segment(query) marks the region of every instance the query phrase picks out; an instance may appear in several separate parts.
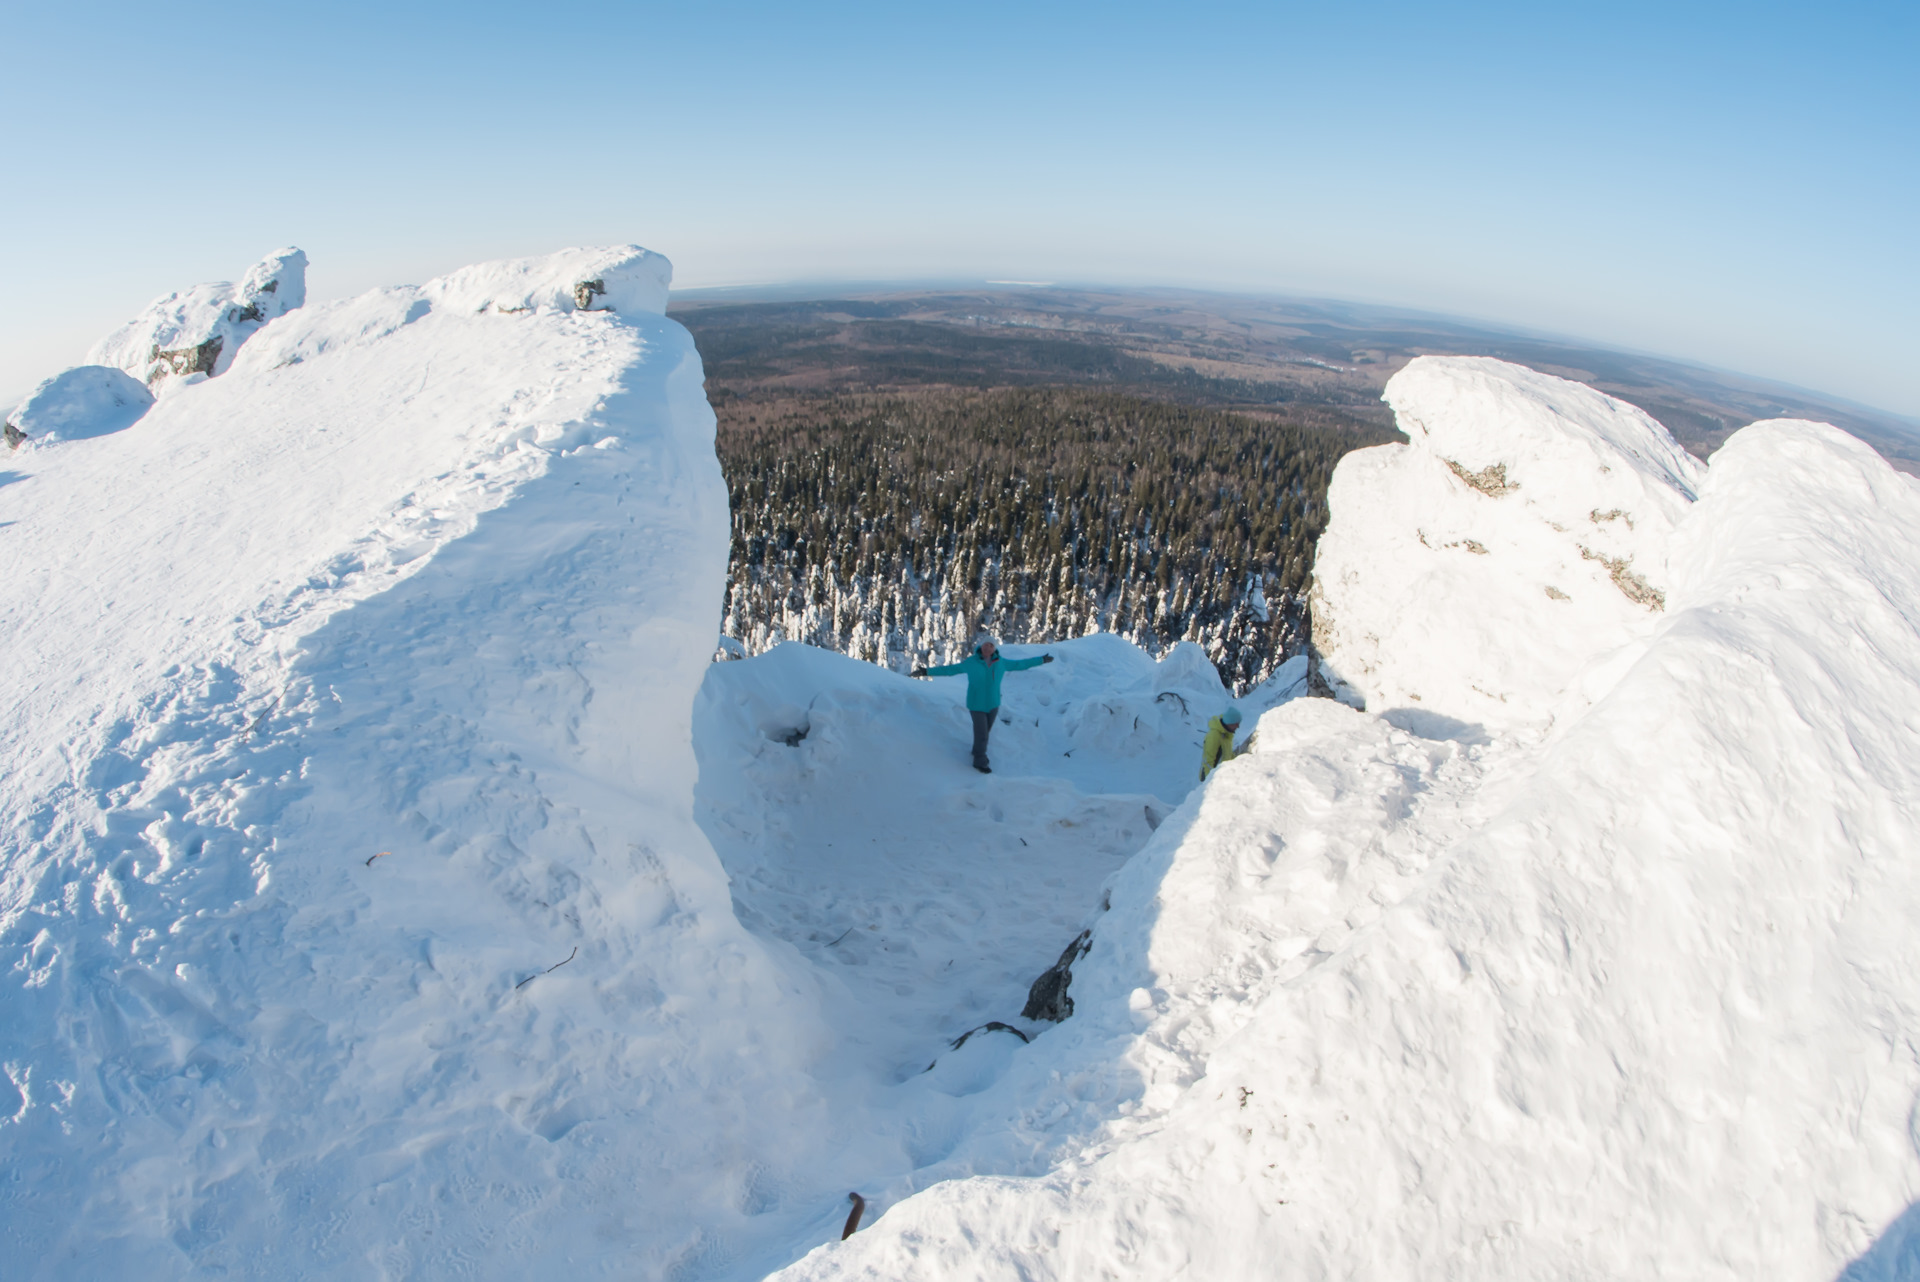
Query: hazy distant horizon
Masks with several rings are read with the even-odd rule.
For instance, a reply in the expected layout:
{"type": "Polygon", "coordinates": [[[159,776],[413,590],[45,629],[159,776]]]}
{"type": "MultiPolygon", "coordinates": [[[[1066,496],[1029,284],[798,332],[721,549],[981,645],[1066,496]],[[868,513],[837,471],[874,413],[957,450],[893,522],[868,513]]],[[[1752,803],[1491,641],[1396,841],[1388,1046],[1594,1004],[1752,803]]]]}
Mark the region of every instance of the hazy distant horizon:
{"type": "Polygon", "coordinates": [[[1920,415],[1908,415],[1824,389],[1801,385],[1749,370],[1718,366],[1671,353],[1598,340],[1591,336],[1526,326],[1483,316],[1369,300],[1324,295],[1163,284],[1131,285],[1094,281],[1009,282],[952,277],[911,280],[831,279],[672,286],[669,304],[692,295],[738,295],[728,301],[799,301],[865,294],[1022,287],[1128,294],[1171,293],[1344,308],[1391,317],[1428,320],[1472,327],[1496,335],[1544,340],[1653,359],[1774,386],[1785,392],[1827,400],[1856,411],[1886,416],[1920,433],[1920,415]]]}
{"type": "Polygon", "coordinates": [[[308,251],[316,300],[571,245],[638,242],[667,255],[687,285],[830,279],[1082,280],[1339,299],[1468,318],[1760,377],[1920,419],[1920,311],[1911,301],[1920,261],[1911,212],[1920,202],[1920,83],[1907,64],[1920,39],[1920,8],[1883,2],[1821,7],[1617,4],[1595,9],[1389,4],[1360,9],[1215,4],[1175,12],[1140,4],[970,7],[574,4],[538,9],[339,0],[324,16],[213,0],[190,25],[153,23],[146,8],[113,0],[100,6],[23,8],[8,17],[11,78],[3,111],[13,199],[0,206],[0,386],[22,390],[78,360],[96,339],[161,294],[238,273],[281,244],[308,251]],[[214,127],[155,131],[156,107],[226,85],[214,127]]]}

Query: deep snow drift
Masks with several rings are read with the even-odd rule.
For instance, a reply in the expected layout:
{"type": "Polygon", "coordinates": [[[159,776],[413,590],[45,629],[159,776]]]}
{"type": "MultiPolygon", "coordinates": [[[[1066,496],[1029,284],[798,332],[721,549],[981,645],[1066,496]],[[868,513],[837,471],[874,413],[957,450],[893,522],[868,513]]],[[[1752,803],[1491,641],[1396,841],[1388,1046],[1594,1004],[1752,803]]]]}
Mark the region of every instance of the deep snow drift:
{"type": "Polygon", "coordinates": [[[953,1179],[906,1200],[849,1242],[822,1247],[781,1278],[1316,1278],[1912,1277],[1920,1267],[1920,1095],[1920,814],[1913,737],[1920,715],[1920,492],[1866,447],[1826,426],[1782,421],[1746,428],[1700,470],[1649,420],[1586,389],[1490,360],[1421,358],[1388,388],[1412,443],[1361,452],[1341,463],[1322,565],[1327,670],[1367,712],[1323,699],[1294,699],[1261,718],[1257,751],[1199,788],[1116,877],[1073,988],[1076,1015],[1018,1052],[1009,1073],[1029,1117],[1078,1117],[1074,1136],[1054,1135],[1039,1177],[953,1179]]]}

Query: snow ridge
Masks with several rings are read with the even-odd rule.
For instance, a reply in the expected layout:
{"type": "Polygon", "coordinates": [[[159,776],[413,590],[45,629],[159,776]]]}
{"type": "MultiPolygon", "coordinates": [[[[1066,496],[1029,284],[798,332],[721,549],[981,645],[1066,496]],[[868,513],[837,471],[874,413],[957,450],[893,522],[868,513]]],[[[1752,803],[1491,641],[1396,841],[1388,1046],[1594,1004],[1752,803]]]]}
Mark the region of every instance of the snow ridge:
{"type": "Polygon", "coordinates": [[[124,431],[19,454],[1,531],[13,567],[0,602],[11,661],[0,675],[7,772],[0,782],[0,940],[10,980],[0,995],[0,1145],[16,1178],[0,1189],[0,1227],[27,1276],[520,1276],[589,1255],[647,1275],[720,1268],[785,1224],[769,1195],[824,1138],[813,1083],[797,1066],[817,1039],[814,1000],[734,921],[721,868],[692,817],[691,707],[713,645],[726,561],[726,502],[697,355],[683,329],[646,307],[665,296],[665,260],[632,248],[565,252],[266,319],[218,376],[180,386],[124,431]],[[770,1106],[793,1121],[769,1143],[758,1120],[770,1106]]]}

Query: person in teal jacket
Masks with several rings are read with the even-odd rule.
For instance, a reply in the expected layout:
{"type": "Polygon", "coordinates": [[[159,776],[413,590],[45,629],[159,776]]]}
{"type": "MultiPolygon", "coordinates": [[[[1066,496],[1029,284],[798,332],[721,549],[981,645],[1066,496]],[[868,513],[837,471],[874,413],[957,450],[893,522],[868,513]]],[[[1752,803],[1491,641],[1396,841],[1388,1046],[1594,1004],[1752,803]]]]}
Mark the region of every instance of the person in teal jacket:
{"type": "Polygon", "coordinates": [[[1002,678],[1006,672],[1029,669],[1053,661],[1051,653],[1023,660],[1006,659],[1000,656],[996,642],[991,638],[985,638],[959,663],[930,667],[916,667],[910,675],[914,677],[965,675],[968,680],[966,702],[973,724],[973,767],[982,773],[991,773],[987,752],[988,738],[1000,707],[1002,678]]]}

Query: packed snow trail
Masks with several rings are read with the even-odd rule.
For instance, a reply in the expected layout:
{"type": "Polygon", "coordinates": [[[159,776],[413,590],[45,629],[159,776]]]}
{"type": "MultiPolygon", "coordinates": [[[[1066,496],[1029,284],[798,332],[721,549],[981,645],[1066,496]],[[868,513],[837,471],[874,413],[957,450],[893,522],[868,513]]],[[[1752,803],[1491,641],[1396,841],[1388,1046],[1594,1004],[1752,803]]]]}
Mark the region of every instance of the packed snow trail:
{"type": "MultiPolygon", "coordinates": [[[[703,822],[731,876],[736,910],[747,927],[790,946],[832,976],[842,1002],[833,1021],[858,1053],[837,1071],[896,1080],[924,1070],[950,1040],[993,1019],[1016,1024],[1032,980],[1051,965],[1100,903],[1102,884],[1146,839],[1194,785],[1204,720],[1227,701],[1217,675],[1196,646],[1181,646],[1159,664],[1121,638],[1096,636],[1049,646],[1058,663],[1009,675],[991,749],[995,774],[983,777],[968,767],[970,736],[961,678],[922,683],[828,652],[790,643],[749,661],[716,664],[704,684],[695,719],[703,822]]],[[[1040,649],[1015,646],[1014,659],[1040,649]]]]}
{"type": "Polygon", "coordinates": [[[1326,674],[1352,703],[1294,699],[1260,718],[1258,747],[1197,790],[1119,873],[1074,982],[1075,1016],[1016,1053],[975,1110],[1010,1139],[995,1151],[983,1124],[966,1141],[977,1174],[926,1185],[846,1242],[824,1244],[780,1279],[1767,1277],[1892,1282],[1920,1275],[1920,864],[1920,760],[1920,489],[1861,444],[1822,424],[1766,423],[1736,433],[1701,476],[1650,418],[1580,387],[1495,361],[1421,358],[1388,386],[1411,443],[1355,453],[1340,464],[1319,568],[1326,674]]]}

